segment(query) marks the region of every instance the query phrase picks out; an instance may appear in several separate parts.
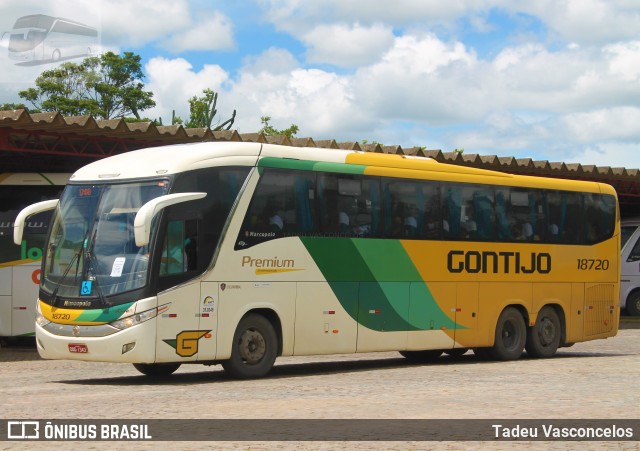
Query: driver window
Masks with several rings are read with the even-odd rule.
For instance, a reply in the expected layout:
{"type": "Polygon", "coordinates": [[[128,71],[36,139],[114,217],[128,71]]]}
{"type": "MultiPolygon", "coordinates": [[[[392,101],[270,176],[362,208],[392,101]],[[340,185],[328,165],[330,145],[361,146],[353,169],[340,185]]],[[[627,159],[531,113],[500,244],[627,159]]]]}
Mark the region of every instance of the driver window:
{"type": "Polygon", "coordinates": [[[176,274],[180,274],[189,270],[189,263],[187,253],[187,245],[190,244],[190,239],[187,237],[185,224],[187,221],[176,220],[178,221],[170,221],[167,225],[167,231],[166,240],[162,252],[162,257],[160,263],[160,275],[164,276],[176,274]]]}

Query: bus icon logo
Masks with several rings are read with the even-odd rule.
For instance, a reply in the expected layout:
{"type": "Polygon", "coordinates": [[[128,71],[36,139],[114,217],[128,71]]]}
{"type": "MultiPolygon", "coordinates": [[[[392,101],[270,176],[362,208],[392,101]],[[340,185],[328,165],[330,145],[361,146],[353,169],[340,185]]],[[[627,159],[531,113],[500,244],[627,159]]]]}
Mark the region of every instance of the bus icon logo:
{"type": "Polygon", "coordinates": [[[7,439],[39,439],[39,426],[40,426],[38,421],[8,421],[7,426],[7,439]]]}
{"type": "Polygon", "coordinates": [[[22,65],[36,65],[89,56],[97,53],[99,42],[98,30],[91,26],[75,21],[60,17],[55,17],[42,14],[35,14],[21,17],[16,20],[12,30],[3,33],[3,41],[7,40],[8,57],[22,65]]]}

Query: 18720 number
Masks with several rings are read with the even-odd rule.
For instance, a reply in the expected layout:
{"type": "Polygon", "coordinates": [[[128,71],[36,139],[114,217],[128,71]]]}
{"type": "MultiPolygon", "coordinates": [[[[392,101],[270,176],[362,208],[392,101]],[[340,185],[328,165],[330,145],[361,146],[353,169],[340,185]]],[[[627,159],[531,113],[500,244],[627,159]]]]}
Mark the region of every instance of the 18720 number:
{"type": "Polygon", "coordinates": [[[605,271],[609,269],[610,262],[606,259],[577,259],[577,270],[603,270],[605,271]]]}

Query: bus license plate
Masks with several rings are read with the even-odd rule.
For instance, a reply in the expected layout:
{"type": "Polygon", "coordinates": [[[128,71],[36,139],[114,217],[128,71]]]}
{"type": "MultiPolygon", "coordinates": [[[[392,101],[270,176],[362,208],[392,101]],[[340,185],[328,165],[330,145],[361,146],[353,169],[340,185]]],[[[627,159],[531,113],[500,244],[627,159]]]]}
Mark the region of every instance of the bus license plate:
{"type": "Polygon", "coordinates": [[[68,344],[68,346],[69,352],[74,353],[88,353],[88,348],[86,344],[68,344]]]}

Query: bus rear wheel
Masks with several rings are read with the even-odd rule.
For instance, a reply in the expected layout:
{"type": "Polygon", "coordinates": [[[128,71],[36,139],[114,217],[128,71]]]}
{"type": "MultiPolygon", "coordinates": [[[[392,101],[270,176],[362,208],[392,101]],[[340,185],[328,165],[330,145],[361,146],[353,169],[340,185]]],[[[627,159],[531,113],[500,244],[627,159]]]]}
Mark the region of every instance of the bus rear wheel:
{"type": "Polygon", "coordinates": [[[528,329],[527,334],[526,346],[525,347],[528,355],[538,358],[547,358],[553,356],[559,347],[561,336],[561,329],[560,320],[556,312],[552,307],[546,306],[538,314],[536,322],[534,326],[528,329]]]}
{"type": "Polygon", "coordinates": [[[496,328],[494,345],[490,350],[491,356],[496,360],[506,361],[518,359],[523,352],[526,340],[526,326],[523,318],[520,312],[514,307],[507,307],[500,315],[496,328]]]}
{"type": "Polygon", "coordinates": [[[264,316],[257,314],[249,314],[241,320],[235,332],[230,359],[222,362],[222,366],[228,374],[235,378],[240,379],[258,378],[266,375],[272,368],[277,356],[277,337],[273,325],[264,316]]]}
{"type": "Polygon", "coordinates": [[[133,364],[134,367],[141,373],[147,376],[159,378],[162,377],[166,377],[170,375],[176,371],[180,367],[181,363],[161,363],[157,364],[133,364]]]}

